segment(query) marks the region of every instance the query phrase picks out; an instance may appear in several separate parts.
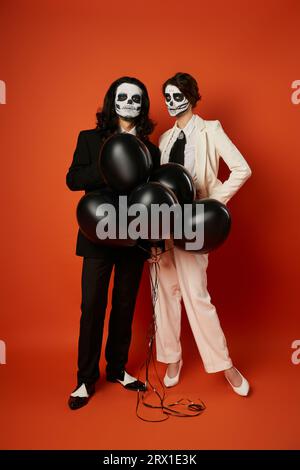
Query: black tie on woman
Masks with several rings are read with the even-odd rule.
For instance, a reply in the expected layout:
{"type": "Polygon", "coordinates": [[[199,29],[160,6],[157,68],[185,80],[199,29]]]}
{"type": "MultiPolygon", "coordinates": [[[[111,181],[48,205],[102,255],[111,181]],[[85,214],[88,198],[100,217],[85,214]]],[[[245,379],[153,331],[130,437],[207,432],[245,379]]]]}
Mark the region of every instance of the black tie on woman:
{"type": "Polygon", "coordinates": [[[186,138],[185,134],[181,129],[181,131],[178,137],[172,147],[170,153],[169,158],[169,162],[177,163],[183,165],[184,165],[184,153],[186,142],[186,138]]]}

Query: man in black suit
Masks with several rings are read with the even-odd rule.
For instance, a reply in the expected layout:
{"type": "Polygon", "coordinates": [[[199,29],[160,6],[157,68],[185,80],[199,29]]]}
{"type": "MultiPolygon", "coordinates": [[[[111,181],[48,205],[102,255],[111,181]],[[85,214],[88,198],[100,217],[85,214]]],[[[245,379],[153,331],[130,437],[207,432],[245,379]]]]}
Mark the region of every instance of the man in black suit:
{"type": "MultiPolygon", "coordinates": [[[[99,364],[109,283],[113,267],[115,268],[114,284],[112,298],[112,308],[109,321],[109,332],[105,350],[105,355],[107,362],[106,377],[108,381],[121,383],[125,388],[132,390],[145,390],[145,384],[133,377],[125,370],[131,338],[131,329],[136,299],[146,254],[138,247],[117,248],[98,245],[91,242],[79,230],[77,241],[76,254],[83,257],[82,280],[82,295],[80,329],[78,348],[78,361],[77,384],[68,401],[69,407],[74,410],[86,405],[95,390],[95,384],[99,377],[99,364]]],[[[130,77],[123,77],[112,83],[105,97],[102,110],[97,113],[97,128],[80,132],[72,163],[67,174],[66,181],[70,190],[88,192],[103,188],[105,184],[98,170],[98,157],[103,142],[111,135],[117,132],[129,132],[139,137],[149,149],[155,167],[159,166],[160,153],[157,147],[150,142],[148,137],[155,127],[149,117],[149,99],[146,87],[137,79],[130,77]]]]}

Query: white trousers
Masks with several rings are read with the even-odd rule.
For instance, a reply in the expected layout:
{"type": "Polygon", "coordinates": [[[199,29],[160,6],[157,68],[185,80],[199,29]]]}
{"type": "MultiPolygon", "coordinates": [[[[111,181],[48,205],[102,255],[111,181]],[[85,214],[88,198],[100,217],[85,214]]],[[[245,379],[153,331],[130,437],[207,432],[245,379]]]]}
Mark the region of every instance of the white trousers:
{"type": "MultiPolygon", "coordinates": [[[[225,337],[221,327],[215,306],[211,303],[211,299],[207,289],[207,278],[208,254],[203,254],[188,252],[176,247],[169,241],[166,244],[167,251],[161,256],[158,269],[158,297],[155,305],[156,327],[156,342],[157,360],[164,363],[173,363],[179,361],[182,356],[182,352],[180,340],[181,328],[181,300],[183,300],[188,319],[200,354],[206,371],[209,373],[221,371],[232,367],[232,362],[229,356],[225,337]]],[[[153,264],[149,270],[153,282],[155,275],[155,268],[153,264]]]]}

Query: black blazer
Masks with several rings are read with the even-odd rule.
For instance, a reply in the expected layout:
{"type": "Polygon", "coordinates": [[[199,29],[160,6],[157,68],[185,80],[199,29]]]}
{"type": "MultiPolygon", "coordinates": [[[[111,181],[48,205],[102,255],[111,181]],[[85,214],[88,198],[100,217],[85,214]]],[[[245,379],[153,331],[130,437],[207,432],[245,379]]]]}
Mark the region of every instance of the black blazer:
{"type": "MultiPolygon", "coordinates": [[[[66,182],[69,189],[73,191],[79,191],[83,190],[87,193],[99,189],[104,188],[106,185],[98,169],[98,160],[101,146],[105,139],[103,132],[98,129],[82,130],[78,135],[77,145],[74,153],[73,160],[66,177],[66,182]]],[[[79,229],[77,238],[76,253],[79,256],[95,258],[101,257],[103,253],[103,249],[107,250],[108,248],[94,243],[87,239],[79,229]]],[[[159,167],[160,163],[160,152],[158,148],[148,140],[143,140],[149,151],[152,157],[154,169],[159,167]]]]}

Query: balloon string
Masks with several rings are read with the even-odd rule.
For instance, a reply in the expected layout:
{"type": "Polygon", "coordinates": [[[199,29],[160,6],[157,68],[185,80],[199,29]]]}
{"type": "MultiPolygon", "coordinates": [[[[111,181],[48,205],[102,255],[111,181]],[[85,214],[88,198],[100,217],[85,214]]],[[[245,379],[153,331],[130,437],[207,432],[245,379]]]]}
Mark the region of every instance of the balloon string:
{"type": "Polygon", "coordinates": [[[166,421],[170,416],[179,417],[195,417],[200,415],[206,408],[204,403],[200,399],[196,403],[188,398],[182,398],[172,403],[166,403],[166,394],[164,385],[157,370],[153,347],[157,328],[155,310],[155,306],[158,299],[159,273],[159,263],[155,262],[151,271],[150,276],[152,303],[152,316],[149,327],[147,336],[149,340],[146,358],[140,368],[138,375],[138,379],[140,379],[141,372],[145,367],[145,380],[147,391],[137,391],[136,416],[140,419],[147,422],[159,422],[166,421]],[[159,419],[150,419],[143,417],[139,412],[141,405],[148,408],[160,410],[164,416],[159,419]],[[151,362],[155,372],[155,376],[159,383],[161,390],[160,390],[150,381],[149,370],[151,362]],[[146,401],[146,396],[151,395],[151,393],[155,395],[159,402],[159,405],[154,405],[146,401]]]}
{"type": "MultiPolygon", "coordinates": [[[[148,254],[149,254],[150,258],[152,259],[156,258],[153,255],[152,251],[145,248],[142,245],[138,244],[137,243],[137,247],[144,251],[148,254]]],[[[159,253],[161,257],[164,253],[174,250],[174,247],[173,246],[167,249],[165,249],[159,253]]]]}

